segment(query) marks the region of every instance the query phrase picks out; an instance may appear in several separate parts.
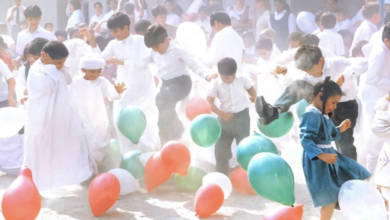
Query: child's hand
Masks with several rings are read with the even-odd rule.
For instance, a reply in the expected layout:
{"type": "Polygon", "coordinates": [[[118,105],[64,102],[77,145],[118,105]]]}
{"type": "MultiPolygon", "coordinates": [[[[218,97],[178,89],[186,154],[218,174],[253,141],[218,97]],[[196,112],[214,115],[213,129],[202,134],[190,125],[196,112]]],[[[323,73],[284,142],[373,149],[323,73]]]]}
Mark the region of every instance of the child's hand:
{"type": "Polygon", "coordinates": [[[287,72],[287,68],[281,66],[277,66],[273,72],[275,75],[281,75],[279,74],[285,75],[287,72]]]}
{"type": "Polygon", "coordinates": [[[317,155],[318,158],[326,163],[331,164],[331,165],[337,162],[337,154],[322,153],[322,154],[317,155]]]}
{"type": "Polygon", "coordinates": [[[342,86],[345,81],[345,79],[344,75],[340,75],[337,80],[336,83],[340,86],[342,86]]]}
{"type": "Polygon", "coordinates": [[[349,129],[351,126],[351,121],[348,119],[344,120],[339,126],[340,132],[342,133],[349,129]]]}
{"type": "Polygon", "coordinates": [[[233,116],[233,114],[232,113],[220,112],[219,115],[219,117],[223,119],[225,121],[229,121],[233,116]]]}
{"type": "Polygon", "coordinates": [[[218,74],[214,73],[216,74],[210,74],[205,77],[205,80],[209,82],[210,81],[214,79],[218,78],[218,74]]]}
{"type": "Polygon", "coordinates": [[[249,98],[252,103],[255,103],[256,99],[256,96],[250,96],[250,98],[249,98]]]}
{"type": "Polygon", "coordinates": [[[124,65],[124,61],[119,59],[115,57],[110,57],[112,58],[108,58],[106,61],[107,65],[113,64],[116,65],[124,65]]]}
{"type": "Polygon", "coordinates": [[[125,83],[121,82],[123,83],[118,83],[114,84],[114,86],[118,94],[120,94],[124,92],[126,90],[125,83]]]}

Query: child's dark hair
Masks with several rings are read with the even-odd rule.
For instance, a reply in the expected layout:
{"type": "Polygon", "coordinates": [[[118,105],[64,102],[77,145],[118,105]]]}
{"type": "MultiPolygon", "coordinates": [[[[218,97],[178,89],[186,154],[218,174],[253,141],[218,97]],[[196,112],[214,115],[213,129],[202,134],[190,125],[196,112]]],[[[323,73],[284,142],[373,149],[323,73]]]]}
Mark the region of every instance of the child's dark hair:
{"type": "Polygon", "coordinates": [[[267,38],[260,38],[256,43],[256,48],[257,50],[264,49],[262,50],[272,51],[273,47],[273,43],[271,39],[267,38]]]}
{"type": "Polygon", "coordinates": [[[161,5],[159,5],[157,6],[151,10],[151,12],[154,18],[155,18],[160,15],[167,15],[168,13],[165,7],[161,5]]]}
{"type": "Polygon", "coordinates": [[[42,12],[39,6],[37,5],[31,5],[27,7],[24,12],[24,16],[27,18],[40,18],[42,16],[42,12]]]}
{"type": "Polygon", "coordinates": [[[69,53],[68,50],[64,44],[58,41],[51,41],[47,43],[46,43],[42,50],[47,54],[49,55],[51,59],[56,60],[62,59],[68,57],[69,53]]]}
{"type": "Polygon", "coordinates": [[[144,42],[146,46],[146,47],[150,48],[154,47],[163,42],[164,42],[165,38],[169,37],[168,36],[166,29],[163,26],[156,24],[150,26],[145,34],[144,38],[144,42]]]}
{"type": "Polygon", "coordinates": [[[319,41],[320,41],[318,37],[316,35],[310,34],[304,34],[302,37],[300,44],[303,45],[312,45],[317,46],[319,45],[319,41]]]}
{"type": "Polygon", "coordinates": [[[75,10],[81,9],[81,4],[80,0],[71,0],[70,2],[71,6],[72,4],[75,10]]]}
{"type": "Polygon", "coordinates": [[[136,33],[141,35],[145,35],[145,34],[150,26],[151,24],[152,23],[148,20],[139,20],[135,25],[135,27],[134,28],[136,33]]]}
{"type": "Polygon", "coordinates": [[[108,29],[113,30],[118,28],[122,29],[126,26],[130,27],[130,21],[129,16],[122,12],[117,12],[111,16],[107,22],[107,25],[108,29]]]}
{"type": "Polygon", "coordinates": [[[40,56],[42,50],[45,45],[47,44],[48,40],[44,38],[36,38],[30,42],[29,45],[28,49],[27,54],[40,56]]]}
{"type": "Polygon", "coordinates": [[[333,13],[330,12],[326,12],[322,14],[320,20],[321,24],[324,28],[325,29],[333,29],[335,26],[337,22],[337,18],[336,17],[333,13]]]}
{"type": "Polygon", "coordinates": [[[382,34],[382,41],[386,41],[384,40],[386,39],[390,41],[390,23],[388,23],[384,26],[382,34]]]}
{"type": "Polygon", "coordinates": [[[343,93],[339,85],[335,82],[330,80],[330,77],[326,77],[326,79],[322,82],[317,83],[314,87],[314,97],[316,97],[320,92],[322,93],[321,100],[323,104],[322,105],[322,113],[325,114],[325,109],[326,103],[329,98],[333,96],[341,96],[344,94],[343,93]]]}
{"type": "Polygon", "coordinates": [[[215,24],[215,20],[216,21],[222,24],[227,25],[231,25],[231,20],[228,14],[224,12],[215,12],[217,13],[213,13],[210,17],[210,24],[212,28],[215,24]]]}
{"type": "Polygon", "coordinates": [[[67,35],[66,31],[62,30],[59,30],[55,31],[55,36],[58,37],[64,37],[62,38],[67,39],[67,35]]]}
{"type": "Polygon", "coordinates": [[[362,12],[363,16],[365,19],[369,19],[373,17],[376,14],[380,13],[380,8],[378,3],[374,2],[369,2],[371,3],[366,4],[363,8],[362,12]]]}
{"type": "Polygon", "coordinates": [[[233,58],[229,57],[226,57],[222,59],[218,62],[218,71],[220,75],[235,75],[237,70],[237,64],[235,60],[233,58]]]}

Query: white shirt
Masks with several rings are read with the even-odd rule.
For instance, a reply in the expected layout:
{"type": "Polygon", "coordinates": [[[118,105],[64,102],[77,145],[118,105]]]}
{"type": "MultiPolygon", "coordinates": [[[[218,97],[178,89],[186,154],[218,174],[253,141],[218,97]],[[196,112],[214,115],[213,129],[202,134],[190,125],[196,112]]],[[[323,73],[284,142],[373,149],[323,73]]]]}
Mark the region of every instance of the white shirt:
{"type": "Polygon", "coordinates": [[[99,23],[103,20],[105,16],[104,15],[104,14],[99,15],[101,16],[97,16],[96,14],[92,16],[90,20],[90,24],[99,23]]]}
{"type": "MultiPolygon", "coordinates": [[[[19,24],[21,24],[25,19],[24,14],[25,6],[21,6],[23,5],[19,6],[17,10],[19,11],[19,24]]],[[[17,11],[16,10],[13,14],[13,17],[10,22],[6,23],[9,25],[17,25],[17,18],[16,14],[17,16],[17,11]]],[[[15,5],[11,7],[10,7],[7,12],[6,21],[8,20],[7,18],[11,15],[12,11],[15,7],[18,7],[15,5]]]]}
{"type": "Polygon", "coordinates": [[[232,83],[227,83],[223,82],[220,78],[215,81],[209,94],[209,97],[217,98],[220,102],[220,110],[224,112],[233,113],[237,113],[242,111],[249,107],[250,102],[248,96],[247,90],[253,87],[249,79],[238,75],[232,83]]]}
{"type": "Polygon", "coordinates": [[[6,101],[8,98],[8,85],[7,80],[8,80],[13,77],[11,72],[6,64],[0,59],[0,102],[6,101]]]}
{"type": "Polygon", "coordinates": [[[44,38],[50,41],[51,40],[55,40],[56,38],[54,34],[46,30],[40,26],[38,26],[34,33],[30,32],[28,28],[20,32],[19,33],[17,39],[16,47],[16,51],[18,55],[22,55],[24,50],[25,46],[33,40],[39,37],[44,38]]]}
{"type": "Polygon", "coordinates": [[[360,42],[364,40],[369,41],[371,37],[374,33],[378,31],[378,27],[374,24],[367,20],[364,20],[356,30],[353,40],[351,48],[351,50],[360,42]]]}
{"type": "Polygon", "coordinates": [[[73,11],[71,15],[68,20],[66,28],[66,32],[67,31],[71,28],[75,27],[79,24],[85,22],[84,16],[81,10],[82,9],[78,9],[78,10],[73,11]]]}
{"type": "Polygon", "coordinates": [[[199,19],[198,19],[194,22],[199,25],[206,34],[207,38],[212,31],[211,25],[210,24],[210,20],[208,19],[203,20],[203,21],[199,19]]]}
{"type": "Polygon", "coordinates": [[[390,56],[390,51],[382,41],[379,47],[379,45],[375,47],[375,50],[373,50],[368,58],[368,70],[366,78],[365,84],[373,86],[379,90],[390,92],[390,56]]]}
{"type": "Polygon", "coordinates": [[[188,8],[186,12],[188,14],[197,14],[199,12],[199,8],[204,5],[204,4],[203,0],[193,0],[191,4],[188,8]]]}
{"type": "Polygon", "coordinates": [[[187,68],[191,69],[196,75],[203,76],[205,73],[206,69],[189,54],[184,50],[178,47],[174,41],[170,41],[169,46],[166,53],[162,54],[152,51],[152,57],[154,62],[158,67],[158,71],[156,75],[163,80],[168,80],[185,75],[189,75],[187,68]]]}
{"type": "Polygon", "coordinates": [[[172,14],[167,15],[166,22],[167,24],[177,27],[180,25],[181,21],[180,17],[176,14],[172,13],[172,14]]]}
{"type": "Polygon", "coordinates": [[[216,33],[212,40],[211,45],[209,51],[209,57],[204,61],[212,66],[217,64],[221,59],[226,57],[230,57],[234,58],[238,66],[242,63],[242,59],[245,46],[241,37],[231,26],[227,26],[220,31],[216,33]]]}
{"type": "Polygon", "coordinates": [[[270,23],[269,18],[270,20],[270,14],[268,10],[262,13],[262,14],[258,16],[256,23],[256,32],[255,39],[258,39],[259,35],[264,29],[268,28],[270,23]]]}
{"type": "Polygon", "coordinates": [[[319,45],[319,47],[328,49],[328,50],[332,52],[336,55],[340,56],[345,55],[344,41],[341,35],[334,31],[329,29],[325,29],[316,36],[318,36],[320,40],[319,45]]]}
{"type": "MultiPolygon", "coordinates": [[[[288,20],[289,33],[291,33],[295,31],[296,27],[296,19],[294,14],[290,12],[288,20]]],[[[281,20],[287,12],[288,11],[284,10],[280,13],[274,12],[272,16],[274,16],[275,20],[281,20]]],[[[272,27],[270,21],[270,19],[268,25],[270,27],[272,27]]]]}
{"type": "Polygon", "coordinates": [[[346,30],[351,31],[352,29],[353,24],[352,23],[351,19],[346,19],[340,22],[337,22],[334,28],[334,31],[337,32],[341,30],[346,30]]]}

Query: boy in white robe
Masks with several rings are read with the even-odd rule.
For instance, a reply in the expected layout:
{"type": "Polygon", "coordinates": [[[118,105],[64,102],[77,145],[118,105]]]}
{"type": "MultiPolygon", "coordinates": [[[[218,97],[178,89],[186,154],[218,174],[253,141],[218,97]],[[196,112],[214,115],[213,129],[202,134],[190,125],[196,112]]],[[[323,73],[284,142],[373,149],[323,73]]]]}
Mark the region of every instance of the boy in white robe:
{"type": "Polygon", "coordinates": [[[62,43],[53,41],[46,44],[41,53],[41,58],[32,65],[27,82],[28,100],[26,104],[27,115],[27,119],[25,127],[25,145],[24,166],[31,169],[34,182],[40,190],[43,190],[65,185],[77,184],[83,182],[91,176],[91,168],[89,162],[88,142],[78,115],[73,109],[71,103],[71,96],[68,85],[70,82],[70,76],[67,76],[62,70],[65,61],[68,55],[68,51],[62,43]]]}
{"type": "Polygon", "coordinates": [[[108,115],[106,107],[105,100],[111,101],[119,99],[121,94],[124,90],[124,83],[112,85],[108,80],[100,76],[105,64],[105,60],[97,55],[91,55],[83,57],[81,60],[81,71],[85,74],[82,76],[76,77],[71,84],[72,100],[80,117],[87,134],[90,150],[91,165],[96,169],[107,153],[111,135],[108,115]]]}

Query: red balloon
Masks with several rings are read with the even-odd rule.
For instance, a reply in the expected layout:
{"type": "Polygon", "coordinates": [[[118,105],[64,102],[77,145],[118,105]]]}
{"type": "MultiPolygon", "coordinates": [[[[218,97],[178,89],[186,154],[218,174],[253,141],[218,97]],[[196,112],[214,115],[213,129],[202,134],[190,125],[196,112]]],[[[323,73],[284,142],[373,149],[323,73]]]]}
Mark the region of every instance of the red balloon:
{"type": "Polygon", "coordinates": [[[179,142],[175,141],[172,141],[165,144],[161,151],[161,156],[162,160],[167,168],[173,173],[176,173],[180,175],[186,175],[190,164],[191,159],[190,152],[187,147],[183,144],[179,142]]]}
{"type": "Polygon", "coordinates": [[[112,207],[118,199],[120,194],[120,183],[116,176],[111,173],[103,173],[95,177],[90,184],[88,192],[88,197],[91,210],[94,216],[100,216],[104,214],[110,207],[112,207]]]}
{"type": "Polygon", "coordinates": [[[302,204],[294,207],[284,207],[279,210],[271,215],[265,217],[264,220],[302,220],[303,214],[303,206],[302,204]]]}
{"type": "Polygon", "coordinates": [[[186,104],[185,109],[186,115],[189,120],[192,120],[197,116],[201,114],[210,114],[211,112],[211,108],[209,104],[206,99],[200,98],[193,98],[189,100],[188,100],[186,104]]]}
{"type": "Polygon", "coordinates": [[[145,180],[146,188],[149,192],[153,190],[165,182],[169,179],[172,173],[165,165],[161,157],[161,153],[159,151],[158,153],[154,153],[148,160],[145,166],[145,180]]]}
{"type": "Polygon", "coordinates": [[[224,201],[224,195],[223,191],[219,185],[215,184],[211,184],[200,187],[198,190],[195,197],[195,209],[196,215],[200,217],[201,218],[205,218],[210,216],[216,212],[218,211],[218,210],[222,205],[224,201]]]}
{"type": "Polygon", "coordinates": [[[4,194],[2,202],[2,211],[5,219],[10,220],[31,220],[35,219],[38,215],[41,208],[41,197],[37,188],[34,183],[32,179],[32,174],[30,169],[26,168],[21,171],[19,175],[11,184],[7,189],[4,194]]]}
{"type": "Polygon", "coordinates": [[[257,193],[255,192],[250,184],[246,170],[240,167],[239,167],[235,169],[231,172],[230,179],[234,188],[235,189],[239,192],[241,193],[253,195],[257,193]]]}

